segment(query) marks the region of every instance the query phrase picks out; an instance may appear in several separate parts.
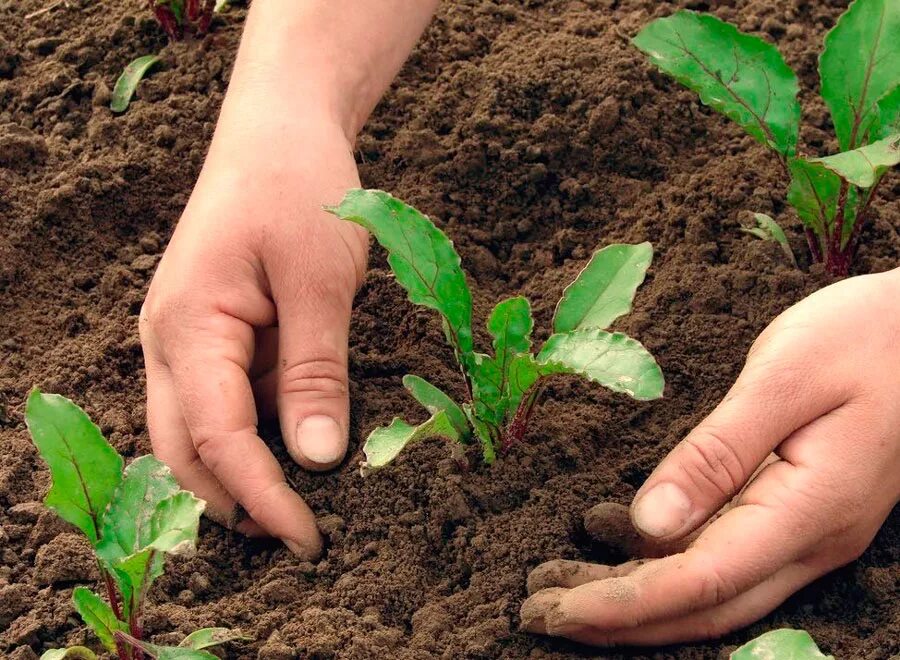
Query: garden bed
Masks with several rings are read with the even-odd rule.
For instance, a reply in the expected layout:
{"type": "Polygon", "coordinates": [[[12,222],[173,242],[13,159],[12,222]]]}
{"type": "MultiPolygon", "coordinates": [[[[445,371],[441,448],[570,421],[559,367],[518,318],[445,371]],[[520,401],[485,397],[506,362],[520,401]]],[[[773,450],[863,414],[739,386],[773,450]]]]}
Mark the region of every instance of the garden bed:
{"type": "MultiPolygon", "coordinates": [[[[531,0],[513,3],[470,0],[446,4],[356,144],[363,184],[388,190],[429,214],[455,242],[473,286],[479,337],[491,303],[520,291],[532,301],[540,340],[562,290],[599,245],[651,240],[656,258],[631,314],[615,326],[635,336],[657,357],[668,381],[664,400],[642,404],[571,377],[550,385],[526,441],[496,463],[461,473],[440,441],[422,443],[403,454],[395,465],[364,480],[358,474],[360,439],[396,414],[419,421],[423,413],[400,385],[403,373],[418,373],[457,396],[463,388],[435,315],[411,305],[390,275],[380,248],[355,303],[350,352],[352,423],[350,459],[330,475],[309,475],[290,461],[273,426],[262,430],[299,491],[319,515],[329,546],[321,563],[302,563],[275,542],[251,541],[205,522],[197,556],[175,562],[154,589],[144,628],[162,642],[208,624],[241,628],[257,640],[231,646],[228,658],[720,658],[740,642],[775,626],[806,628],[835,657],[883,660],[900,651],[900,514],[895,511],[863,558],[808,587],[757,625],[719,641],[632,652],[597,651],[516,631],[528,570],[556,556],[609,562],[620,559],[585,536],[580,517],[590,505],[604,501],[627,503],[657,462],[715,405],[736,377],[753,337],[780,311],[830,281],[819,265],[810,269],[795,215],[785,208],[779,167],[761,146],[650,66],[626,40],[651,18],[681,7],[708,10],[776,43],[800,76],[805,123],[801,139],[810,152],[836,152],[826,112],[817,95],[816,61],[823,37],[847,3],[792,0],[658,3],[647,0],[531,0]],[[749,210],[768,213],[786,222],[803,270],[793,270],[777,247],[738,233],[749,210]]],[[[89,640],[70,603],[72,587],[95,576],[85,545],[40,504],[49,476],[24,432],[24,397],[33,385],[71,397],[87,408],[119,451],[130,456],[150,451],[144,417],[144,376],[136,319],[150,278],[203,162],[239,37],[244,9],[217,18],[210,37],[169,46],[142,3],[73,1],[25,21],[45,0],[0,5],[0,656],[27,660],[49,647],[89,640]],[[136,102],[120,117],[107,109],[114,78],[133,57],[162,50],[165,65],[140,84],[136,102]]],[[[900,179],[884,182],[854,272],[877,272],[896,266],[900,255],[900,179]]]]}

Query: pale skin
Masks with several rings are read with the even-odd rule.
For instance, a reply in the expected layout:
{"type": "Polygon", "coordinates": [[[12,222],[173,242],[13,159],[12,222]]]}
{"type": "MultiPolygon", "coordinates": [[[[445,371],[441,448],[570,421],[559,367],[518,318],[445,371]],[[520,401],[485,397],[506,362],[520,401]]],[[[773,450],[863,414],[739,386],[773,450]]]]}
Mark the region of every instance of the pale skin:
{"type": "MultiPolygon", "coordinates": [[[[349,421],[347,347],[352,299],[365,271],[369,237],[357,226],[335,220],[320,209],[360,183],[351,150],[355,137],[437,8],[437,0],[254,0],[225,102],[203,171],[152,282],[139,323],[147,368],[148,424],[154,452],[172,468],[182,485],[208,501],[210,517],[247,534],[276,536],[303,559],[316,559],[323,545],[311,510],[286,482],[282,468],[257,434],[258,419],[277,415],[289,454],[307,470],[329,470],[345,457],[349,421]]],[[[635,530],[624,543],[637,556],[664,558],[613,566],[554,561],[536,568],[528,578],[530,596],[521,607],[523,629],[598,644],[659,644],[718,636],[760,618],[805,584],[860,555],[900,498],[900,314],[900,269],[886,273],[852,278],[821,290],[779,316],[754,343],[740,378],[720,405],[670,453],[639,491],[629,513],[635,530]]],[[[620,526],[626,510],[607,505],[589,512],[587,525],[600,531],[620,526]]]]}

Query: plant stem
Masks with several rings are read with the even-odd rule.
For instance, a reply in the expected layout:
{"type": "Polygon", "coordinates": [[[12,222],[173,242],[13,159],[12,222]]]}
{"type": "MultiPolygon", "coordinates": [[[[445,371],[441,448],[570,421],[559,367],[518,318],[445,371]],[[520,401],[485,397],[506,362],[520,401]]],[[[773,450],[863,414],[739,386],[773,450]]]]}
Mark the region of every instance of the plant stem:
{"type": "MultiPolygon", "coordinates": [[[[117,591],[114,581],[108,572],[102,568],[98,560],[98,567],[104,582],[107,593],[107,597],[111,607],[117,619],[122,620],[122,614],[117,591]]],[[[130,655],[127,648],[120,640],[116,639],[117,654],[120,660],[131,660],[130,655]]]]}
{"type": "Polygon", "coordinates": [[[501,452],[505,454],[510,448],[523,439],[528,426],[528,423],[536,402],[544,388],[543,378],[534,383],[526,393],[516,411],[503,437],[501,444],[501,452]]]}
{"type": "MultiPolygon", "coordinates": [[[[833,275],[840,276],[848,275],[850,256],[848,252],[843,249],[843,236],[849,185],[846,181],[842,181],[836,208],[836,213],[830,236],[827,237],[826,271],[833,275]]],[[[860,221],[857,216],[856,221],[860,221]]]]}
{"type": "Polygon", "coordinates": [[[810,252],[813,258],[814,262],[819,263],[823,262],[823,257],[821,248],[819,244],[819,239],[813,230],[809,228],[805,228],[805,233],[810,252]]]}

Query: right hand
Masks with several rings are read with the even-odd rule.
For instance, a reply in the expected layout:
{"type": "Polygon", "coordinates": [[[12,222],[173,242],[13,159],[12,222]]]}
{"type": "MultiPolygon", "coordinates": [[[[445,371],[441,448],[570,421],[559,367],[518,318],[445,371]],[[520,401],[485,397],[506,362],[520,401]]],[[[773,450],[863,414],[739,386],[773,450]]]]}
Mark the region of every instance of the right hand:
{"type": "Polygon", "coordinates": [[[229,132],[224,145],[214,143],[197,184],[152,281],[140,318],[140,332],[146,364],[148,426],[154,453],[170,466],[181,485],[207,501],[209,517],[247,534],[276,536],[301,557],[312,560],[321,554],[322,543],[312,511],[288,485],[280,465],[257,433],[258,416],[278,415],[286,447],[296,461],[309,470],[327,470],[338,464],[346,453],[349,415],[347,362],[349,324],[353,295],[366,270],[368,236],[359,226],[339,221],[322,210],[322,204],[336,204],[359,180],[350,145],[341,129],[313,125],[306,135],[285,137],[282,124],[272,123],[268,128],[229,132]]]}

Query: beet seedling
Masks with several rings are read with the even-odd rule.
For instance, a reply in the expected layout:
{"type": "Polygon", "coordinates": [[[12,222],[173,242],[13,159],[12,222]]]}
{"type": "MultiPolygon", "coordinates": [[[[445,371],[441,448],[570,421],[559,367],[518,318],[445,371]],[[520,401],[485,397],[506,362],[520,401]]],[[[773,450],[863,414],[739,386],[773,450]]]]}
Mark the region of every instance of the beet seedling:
{"type": "Polygon", "coordinates": [[[198,34],[205,34],[209,27],[217,0],[149,0],[150,8],[157,20],[172,41],[182,39],[185,25],[193,25],[198,34]]]}
{"type": "Polygon", "coordinates": [[[855,0],[827,35],[819,63],[822,96],[830,111],[841,153],[821,158],[807,158],[797,154],[801,110],[797,77],[774,46],[760,38],[739,32],[735,27],[710,15],[684,11],[650,22],[632,41],[657,67],[699,95],[702,102],[736,122],[755,139],[773,151],[790,183],[786,197],[803,223],[813,261],[823,262],[829,274],[846,275],[872,202],[887,170],[900,162],[900,4],[895,0],[855,0]]]}
{"type": "MultiPolygon", "coordinates": [[[[51,472],[52,486],[44,502],[62,518],[82,531],[93,546],[102,580],[105,586],[107,601],[85,587],[76,587],[73,592],[73,606],[106,648],[121,660],[141,660],[145,658],[216,659],[203,648],[244,637],[226,629],[204,629],[187,636],[180,647],[164,647],[148,644],[142,640],[141,613],[150,586],[163,573],[166,555],[188,555],[195,551],[199,520],[206,503],[187,491],[181,490],[167,466],[150,455],[137,458],[123,469],[124,460],[105,439],[83,410],[66,398],[34,389],[27,400],[26,422],[34,443],[51,472]]],[[[45,652],[43,659],[66,658],[83,658],[94,660],[94,654],[83,646],[45,652]]]]}
{"type": "Polygon", "coordinates": [[[388,252],[388,263],[413,302],[441,313],[445,337],[455,352],[470,400],[461,407],[436,386],[416,376],[408,375],[402,380],[409,393],[433,415],[424,423],[413,427],[397,417],[388,427],[375,429],[366,440],[364,470],[380,468],[392,461],[405,446],[419,439],[437,436],[468,445],[474,436],[480,441],[485,463],[492,463],[498,451],[505,451],[523,438],[533,409],[547,378],[555,374],[576,374],[641,401],[661,397],[664,377],[657,363],[641,344],[621,333],[605,331],[617,318],[626,313],[652,259],[651,244],[609,246],[595,253],[589,263],[564,293],[554,314],[554,332],[536,355],[531,352],[533,323],[529,301],[519,295],[496,304],[486,325],[493,339],[493,355],[474,351],[472,328],[472,296],[452,242],[423,214],[381,190],[351,190],[338,206],[326,208],[332,214],[365,227],[388,252]]]}

